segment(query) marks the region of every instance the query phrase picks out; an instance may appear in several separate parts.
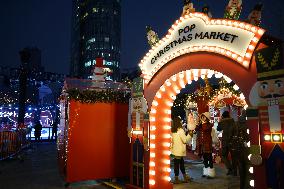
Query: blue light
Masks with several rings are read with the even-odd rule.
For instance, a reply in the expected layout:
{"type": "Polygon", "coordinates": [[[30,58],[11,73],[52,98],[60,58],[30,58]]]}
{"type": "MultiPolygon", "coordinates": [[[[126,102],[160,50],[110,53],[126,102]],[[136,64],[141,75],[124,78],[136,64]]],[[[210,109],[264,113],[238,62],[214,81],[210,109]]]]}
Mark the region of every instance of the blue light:
{"type": "Polygon", "coordinates": [[[30,111],[32,108],[29,107],[28,110],[30,111]]]}

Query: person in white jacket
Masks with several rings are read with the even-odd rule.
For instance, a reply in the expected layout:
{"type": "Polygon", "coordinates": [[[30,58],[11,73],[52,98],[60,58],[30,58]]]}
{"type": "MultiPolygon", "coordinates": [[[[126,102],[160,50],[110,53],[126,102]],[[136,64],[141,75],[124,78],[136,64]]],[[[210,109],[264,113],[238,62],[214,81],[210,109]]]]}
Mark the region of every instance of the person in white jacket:
{"type": "Polygon", "coordinates": [[[174,167],[175,179],[174,183],[179,184],[177,183],[181,183],[178,176],[179,176],[179,169],[180,169],[182,173],[184,178],[184,182],[188,182],[191,181],[191,178],[186,174],[184,165],[184,161],[183,157],[187,156],[186,155],[186,145],[191,138],[191,136],[186,134],[182,128],[182,122],[180,118],[179,117],[175,117],[172,121],[172,127],[171,129],[172,133],[172,137],[171,152],[174,157],[174,167]]]}

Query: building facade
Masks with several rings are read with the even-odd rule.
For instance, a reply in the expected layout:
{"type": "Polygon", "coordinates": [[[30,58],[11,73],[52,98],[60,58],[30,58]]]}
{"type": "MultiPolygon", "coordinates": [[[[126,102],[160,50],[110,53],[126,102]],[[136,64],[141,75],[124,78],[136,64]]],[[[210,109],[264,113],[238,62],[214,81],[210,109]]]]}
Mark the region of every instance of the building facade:
{"type": "Polygon", "coordinates": [[[121,26],[121,9],[120,0],[73,0],[72,18],[71,51],[71,58],[70,75],[73,77],[86,78],[90,78],[93,69],[96,63],[95,59],[101,56],[104,60],[104,65],[112,70],[112,74],[110,75],[110,79],[115,80],[120,80],[120,48],[121,26]]]}

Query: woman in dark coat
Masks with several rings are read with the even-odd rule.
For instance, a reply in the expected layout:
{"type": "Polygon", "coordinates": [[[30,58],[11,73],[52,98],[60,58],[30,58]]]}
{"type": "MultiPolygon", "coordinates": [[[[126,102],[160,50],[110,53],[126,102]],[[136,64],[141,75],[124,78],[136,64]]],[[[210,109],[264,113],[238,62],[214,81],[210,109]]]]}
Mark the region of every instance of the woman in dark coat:
{"type": "Polygon", "coordinates": [[[200,117],[201,121],[200,131],[201,131],[200,135],[201,139],[201,151],[203,155],[204,163],[203,173],[203,177],[207,176],[207,178],[214,178],[215,176],[215,171],[213,167],[213,160],[212,153],[213,149],[212,144],[212,134],[211,136],[213,124],[210,123],[210,113],[208,112],[204,112],[206,113],[202,113],[200,117]]]}
{"type": "Polygon", "coordinates": [[[230,115],[228,111],[224,111],[221,118],[220,122],[219,122],[217,127],[217,131],[223,131],[222,138],[222,158],[225,165],[228,170],[227,175],[236,175],[236,160],[235,153],[233,153],[231,147],[230,142],[232,138],[234,132],[234,128],[235,124],[234,119],[230,117],[230,115]],[[233,162],[230,161],[228,157],[230,152],[231,155],[232,161],[233,162]]]}
{"type": "Polygon", "coordinates": [[[42,126],[40,123],[40,121],[37,121],[36,125],[34,126],[35,132],[34,130],[35,141],[39,141],[40,139],[41,134],[42,126]]]}

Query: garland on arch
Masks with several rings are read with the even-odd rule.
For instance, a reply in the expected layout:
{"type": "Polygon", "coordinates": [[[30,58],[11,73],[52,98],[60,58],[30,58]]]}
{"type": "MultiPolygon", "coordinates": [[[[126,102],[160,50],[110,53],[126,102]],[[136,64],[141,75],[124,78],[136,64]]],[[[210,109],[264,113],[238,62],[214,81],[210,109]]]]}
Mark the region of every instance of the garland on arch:
{"type": "Polygon", "coordinates": [[[68,98],[72,100],[78,101],[82,103],[121,103],[125,104],[128,103],[131,95],[130,92],[121,90],[106,89],[104,90],[85,90],[73,89],[69,89],[66,91],[68,94],[68,98]]]}

